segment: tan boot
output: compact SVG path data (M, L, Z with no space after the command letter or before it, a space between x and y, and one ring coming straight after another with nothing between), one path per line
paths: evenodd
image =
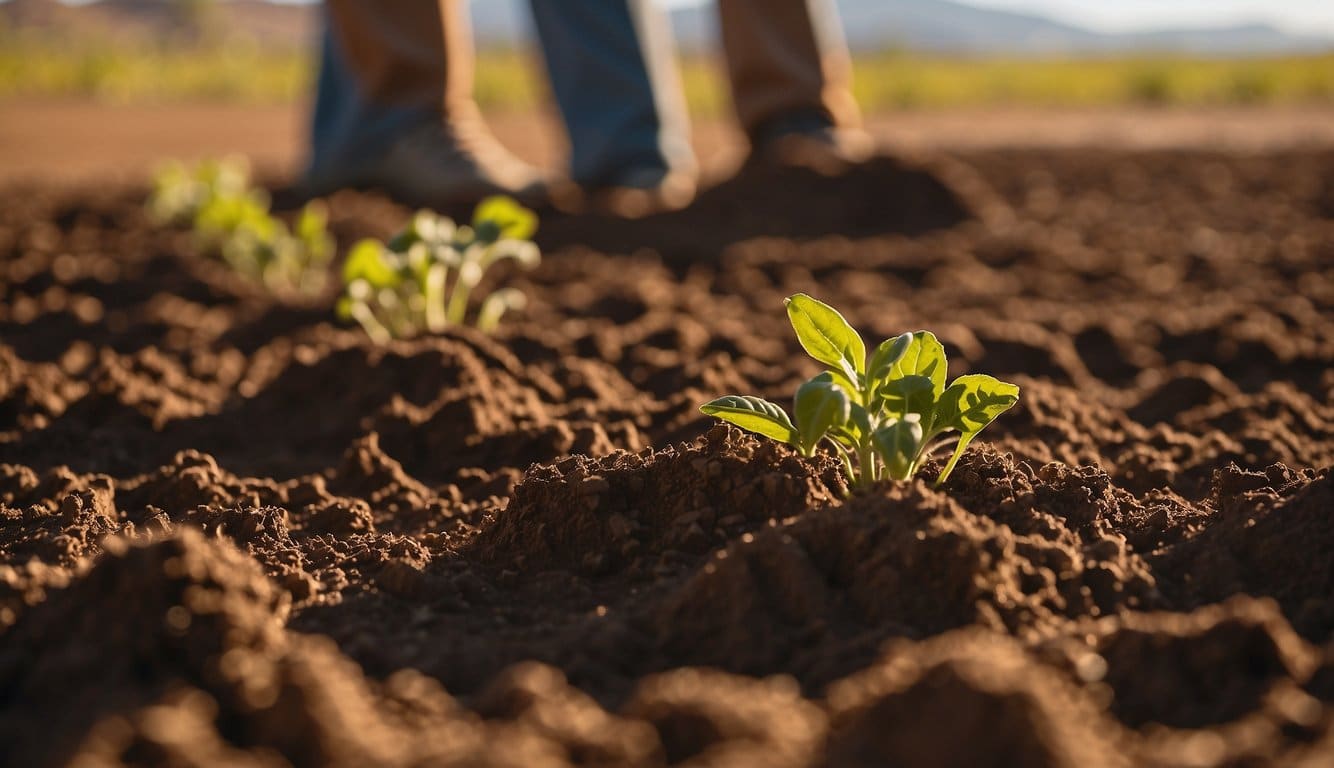
M833 0L719 0L722 38L733 100L739 119L752 144L751 161L776 162L830 171L867 159L873 148L871 139L861 128L860 113L851 91L851 60Z
M569 213L602 213L629 219L634 219L684 208L692 202L698 189L695 173L686 171L664 171L660 169L631 170L611 184L594 188L582 188L571 182L556 184L550 189L550 201L559 209Z
M299 188L309 196L323 195L342 188L378 189L404 204L438 208L474 202L492 194L507 194L530 204L543 196L542 177L536 169L511 154L481 125L458 127L442 121L428 121L407 131L384 152L364 161L327 169L311 169Z
M856 126L835 126L818 114L798 114L769 121L753 138L748 163L762 163L809 168L821 173L831 174L840 172L853 165L864 162L874 154L874 141L866 131Z
M501 146L486 127L473 97L474 50L466 0L327 0L328 31L313 130L311 165L297 190L309 196L322 195L344 187L377 187L405 203L435 207L472 202L491 194L503 193L531 200L540 190L540 175Z

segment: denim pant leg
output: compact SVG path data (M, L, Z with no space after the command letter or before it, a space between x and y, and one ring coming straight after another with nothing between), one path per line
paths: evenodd
M322 177L342 177L359 164L386 150L394 139L419 122L432 118L435 111L429 105L381 103L371 99L341 53L337 39L330 28L326 11L316 96L310 129L310 153L306 175L314 181Z
M578 183L595 186L616 184L627 172L647 169L695 172L695 162L689 140L689 128L679 76L673 59L670 25L665 15L649 0L530 0L554 95L569 135L571 177Z

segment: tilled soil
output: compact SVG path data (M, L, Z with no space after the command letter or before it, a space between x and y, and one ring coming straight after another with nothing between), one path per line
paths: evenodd
M803 171L754 169L707 192L691 210L632 222L546 213L541 268L511 276L532 301L493 338L466 330L379 347L330 320L329 301L279 302L192 250L187 233L154 230L141 214L142 190L11 187L0 192L0 737L6 765L987 766L1326 766L1334 753L1334 150L1312 149L1253 155L1079 150L982 151L951 158L881 159L834 179ZM848 496L833 459L809 459L701 418L698 403L732 391L785 400L812 368L791 337L780 299L800 290L839 306L869 339L929 327L945 341L954 369L992 373L1022 385L1021 403L986 431L939 491L925 479ZM341 240L394 230L407 212L377 196L347 192L330 201Z

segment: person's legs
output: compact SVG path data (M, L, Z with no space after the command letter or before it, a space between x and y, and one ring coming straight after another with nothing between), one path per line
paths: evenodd
M851 91L851 62L842 28L833 0L719 0L721 34L735 108L743 128L756 149L790 135L803 135L836 145L840 143L858 145L838 147L860 155L867 143L860 129L860 112Z
M350 70L332 28L326 28L323 36L319 74L311 128L309 164L313 169L338 168L357 161L358 156L373 155L387 150L395 138L416 125L435 118L431 109L423 104L380 104L372 102L360 83Z
M530 0L554 95L569 134L571 178L580 185L596 189L623 187L654 187L667 178L689 178L692 192L696 167L689 141L689 129L679 77L673 59L670 27L665 15L648 0Z
M318 194L343 186L378 185L412 202L444 203L500 191L518 192L535 181L536 175L497 144L486 129L473 98L473 47L465 0L327 0L320 76L311 130L311 154L305 187Z

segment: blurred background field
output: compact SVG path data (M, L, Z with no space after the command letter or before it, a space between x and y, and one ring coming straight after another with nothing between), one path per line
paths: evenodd
M1334 15L1327 0L1179 0L1169 3L1063 0L836 0L855 59L855 91L874 135L888 147L1005 145L1262 146L1334 142ZM284 174L299 168L317 58L321 7L310 0L0 0L0 180L144 173L160 158L240 152ZM477 48L476 97L500 138L528 160L558 166L564 145L527 18L526 0L471 0ZM715 37L714 8L701 0L658 0L670 13L700 155L725 157L739 148Z
M1287 104L1334 104L1334 54L1234 59L1145 54L1072 59L964 57L900 52L887 52L858 56L855 86L859 101L867 111L995 106L1089 107L1122 105L1203 106ZM76 45L8 32L0 36L0 98L31 97L92 98L118 104L195 100L269 104L305 99L314 77L314 57L304 49L270 50L252 42L196 45L163 44L146 47L112 41L87 41ZM476 85L478 100L484 109L526 110L546 100L539 61L526 52L492 49L480 52ZM703 53L684 55L681 69L691 112L709 118L726 113L728 97L718 62Z
M1296 105L1334 104L1334 37L1322 37L1324 29L1293 31L1259 23L1220 24L1217 14L1203 13L1202 25L1126 32L1101 31L1035 14L935 0L842 0L840 6L856 56L856 92L866 111L1024 106L1042 107ZM308 3L271 3L258 0L110 0L72 5L49 0L0 0L0 98L90 98L118 105L206 100L258 105L288 103L306 98L313 80L319 7ZM476 93L484 109L527 110L545 101L540 59L531 48L524 5L513 0L487 0L471 3L480 52ZM661 0L668 5L682 56L684 82L692 112L705 118L725 114L728 100L715 52L712 9L690 0Z

